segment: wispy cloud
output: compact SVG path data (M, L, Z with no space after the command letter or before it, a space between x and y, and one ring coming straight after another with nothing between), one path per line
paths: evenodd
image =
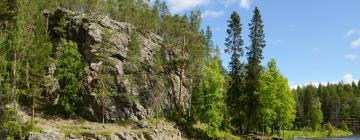
M350 30L346 32L345 36L348 37L349 37L357 33L358 32L354 29L350 29Z
M240 7L247 9L249 9L250 5L250 0L240 0Z
M204 18L209 18L207 17L216 18L224 15L224 11L218 11L206 10L206 11L202 13L201 17Z
M251 0L216 0L219 2L223 4L225 8L226 7L227 8L229 6L235 3L238 3L240 7L245 9L249 9L249 8L251 4Z
M354 48L359 48L360 46L360 38L358 38L358 39L351 42L351 47Z
M358 56L355 54L347 54L343 56L346 57L344 58L351 60L355 60Z
M226 8L235 2L237 1L235 0L216 0L220 3L223 4L225 8Z
M167 0L168 5L169 4L171 12L173 13L177 13L182 12L186 10L191 10L193 8L204 5L208 4L211 1L209 0Z

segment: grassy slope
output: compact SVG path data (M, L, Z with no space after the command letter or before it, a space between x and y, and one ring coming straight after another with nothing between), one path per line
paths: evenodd
M327 130L309 131L304 130L300 131L286 131L283 137L286 139L292 139L297 137L310 138L315 138L330 137L334 137L347 136L352 135L352 132L350 131L344 131L339 129L335 129L331 134L329 137L329 131Z

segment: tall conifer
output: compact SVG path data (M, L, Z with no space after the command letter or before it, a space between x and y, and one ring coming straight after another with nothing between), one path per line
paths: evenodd
M243 66L240 59L243 54L243 50L242 45L243 45L243 41L241 37L241 30L240 16L235 12L234 11L231 15L228 26L227 32L228 36L226 39L226 44L225 42L226 47L225 52L230 54L231 56L230 69L230 74L231 80L229 84L229 88L227 94L226 100L227 104L227 109L229 114L233 114L233 118L227 118L228 120L226 121L230 121L238 127L238 131L242 131L242 124L241 119L243 104L241 100L242 94L241 86L242 84L241 73Z
M260 77L262 69L261 62L263 58L262 54L262 50L265 46L265 38L263 26L263 21L262 21L259 9L256 7L253 13L254 13L253 17L250 24L249 23L250 29L250 33L249 38L250 36L251 45L248 47L246 47L248 51L247 54L247 58L248 62L247 69L246 86L248 99L247 116L248 114L248 124L247 131L249 132L255 129L256 125L257 124L254 124L258 118L257 117L257 112L259 104L259 96L256 92L258 91L260 83Z

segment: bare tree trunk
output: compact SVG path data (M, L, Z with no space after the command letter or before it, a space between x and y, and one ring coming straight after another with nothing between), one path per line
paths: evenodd
M192 105L192 98L190 94L189 99L190 97L189 102L189 106L188 117L191 117L191 113Z
M182 90L182 84L183 78L182 80L183 71L182 64L180 67L180 75L179 90L179 94L178 101L179 99L178 104L180 111L179 109L180 113L182 110L181 104Z
M13 97L14 109L15 109L17 108L16 89L17 88L16 85L17 87L16 82L16 76L17 72L16 69L17 53L15 49L14 53L14 57L13 68L13 76L12 91Z
M29 78L30 80L29 75L29 70L30 68L28 60L26 60L26 85L28 94L30 94L30 83ZM32 94L31 92L32 98L32 116L31 120L33 120L35 115L35 102L36 98L35 100L36 93L34 91Z
M47 15L46 20L46 35L48 38L48 19L49 19Z
M158 106L159 103L157 103L156 108L156 128L158 128L158 118L159 108L159 104ZM156 101L158 102L158 100ZM157 96L157 98L158 98L158 97Z
M104 125L105 119L105 106L104 108L105 104L104 101L104 97L102 97L101 101L102 103L101 102L102 106L102 122ZM102 94L104 94L102 96L105 96L104 89L104 84L102 84L103 88Z
M102 102L102 121L103 125L105 121L105 115L104 102Z

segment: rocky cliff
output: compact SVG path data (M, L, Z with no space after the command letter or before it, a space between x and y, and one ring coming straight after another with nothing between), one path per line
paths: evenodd
M89 15L79 14L63 9L57 9L54 11L44 11L44 15L48 18L48 22L49 34L55 46L61 37L78 43L78 51L82 54L83 62L85 65L86 76L83 84L85 89L82 94L81 101L84 107L80 115L88 120L97 121L101 120L102 105L98 97L99 91L95 83L99 80L100 75L107 75L112 81L105 86L110 87L111 95L105 103L105 112L106 120L112 122L128 120L136 121L154 116L156 109L162 114L166 114L174 109L174 103L178 100L179 96L180 85L181 89L182 108L187 108L186 102L189 96L188 89L180 84L179 72L175 70L167 73L160 78L154 73L154 55L156 51L162 48L162 38L152 33L138 32L135 27L127 23L114 21L105 16ZM141 71L135 71L131 69L135 67L130 61L128 57L130 36L133 32L137 32L140 45L140 52L138 57L141 67ZM49 80L52 81L48 88L47 93L48 100L55 105L59 96L59 85L54 77L55 65L49 68ZM165 53L165 59L169 59L177 54L176 49ZM111 68L104 73L100 68L104 66L106 62L111 62L112 65L106 65ZM59 34L57 29L58 25L64 27L64 35ZM162 90L154 90L154 85ZM136 74L136 80L131 79Z

